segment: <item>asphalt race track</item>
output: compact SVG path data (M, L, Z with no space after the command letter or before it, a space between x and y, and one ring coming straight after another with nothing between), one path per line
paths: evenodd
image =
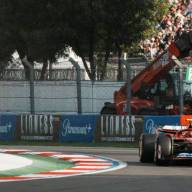
M192 168L191 164L177 164L173 163L168 167L158 167L152 164L141 164L138 160L138 149L112 148L87 148L83 147L79 148L75 147L42 147L8 146L1 146L0 148L7 148L28 149L36 151L40 151L47 150L45 151L67 152L69 153L74 152L97 155L115 159L120 160L128 164L125 168L114 171L89 175L88 175L60 178L37 180L13 182L0 183L0 192L60 192L86 192L84 191L93 192L152 192L163 192L167 191L172 192L190 192L192 187Z

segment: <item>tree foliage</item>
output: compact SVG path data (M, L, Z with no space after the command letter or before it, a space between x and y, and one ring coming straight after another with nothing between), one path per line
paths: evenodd
M97 0L24 0L0 0L0 22L1 26L0 33L0 60L5 61L9 60L13 52L17 50L21 58L26 56L30 62L39 61L44 62L44 71L46 68L47 60L54 62L58 55L64 54L67 46L71 46L76 53L81 57L87 72L91 80L100 79L104 79L108 59L111 52L117 52L120 58L124 50L129 50L133 43L137 42L153 31L155 25L161 20L162 16L167 11L167 1L154 0Z

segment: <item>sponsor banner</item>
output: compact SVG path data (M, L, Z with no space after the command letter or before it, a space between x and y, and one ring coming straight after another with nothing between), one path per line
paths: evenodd
M58 125L60 120L59 117L54 116L50 114L39 114L35 115L27 114L23 114L21 115L20 116L20 122L18 126L20 126L20 139L23 140L56 140L58 129Z
M98 121L97 127L96 136L95 140L99 142L100 141L119 142L133 142L137 141L142 130L143 126L143 118L138 116L139 117L134 116L116 115L101 115Z
M95 132L97 116L95 115L63 115L65 116L61 116L61 121L59 137L60 142L74 141L74 142L78 141L79 142L92 142L94 138L94 132Z
M8 114L1 114L0 117L0 141L11 141L16 139L16 133L15 135L16 129L16 115Z
M192 125L192 115L182 115L180 118L180 124L184 126Z
M155 133L156 129L156 128L161 127L163 127L165 125L180 125L180 116L144 116L144 133L151 133L149 134Z

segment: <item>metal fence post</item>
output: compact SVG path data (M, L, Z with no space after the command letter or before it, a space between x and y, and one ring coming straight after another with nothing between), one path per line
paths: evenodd
M131 69L130 64L129 64L127 59L125 55L122 63L125 65L126 69L127 77L126 81L127 87L127 110L126 110L128 115L131 116L131 96L132 98L131 91Z
M25 64L28 68L29 66L30 72L30 108L31 114L35 114L35 107L34 92L34 69L33 67L27 59L27 57L25 57L22 59L24 66Z
M179 110L181 116L182 114L183 116L184 108L183 93L184 92L183 87L183 77L182 64L173 54L172 58L173 62L179 67L179 103L180 109L179 107L180 111Z
M77 100L78 114L81 114L82 113L82 109L81 94L81 70L79 65L78 62L77 62L72 58L70 56L69 60L76 69L77 76L76 80L77 86Z
M128 63L127 55L128 54L124 53L123 65L124 64L126 68L127 77L126 81L127 87L126 86L127 92L127 111L126 109L129 119L129 123L131 124L132 119L131 104L132 95L131 92L131 67L129 61ZM133 140L133 131L131 127L130 131L131 143Z

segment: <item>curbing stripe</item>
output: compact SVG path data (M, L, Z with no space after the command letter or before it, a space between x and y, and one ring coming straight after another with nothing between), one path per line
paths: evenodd
M68 159L68 161L73 162L105 162L107 161L103 159L93 158L71 158L73 159Z
M102 172L112 171L123 168L127 166L125 163L115 160L98 156L85 155L79 154L63 154L59 152L54 152L46 151L36 152L27 150L5 149L0 149L1 154L2 153L7 153L21 155L29 155L27 154L33 155L37 155L48 158L56 158L59 160L68 161L74 164L74 166L70 168L55 170L48 171L31 174L24 175L18 176L17 175L13 176L8 176L0 175L0 182L14 181L31 180L36 179L57 178L76 175L89 174L104 173Z

